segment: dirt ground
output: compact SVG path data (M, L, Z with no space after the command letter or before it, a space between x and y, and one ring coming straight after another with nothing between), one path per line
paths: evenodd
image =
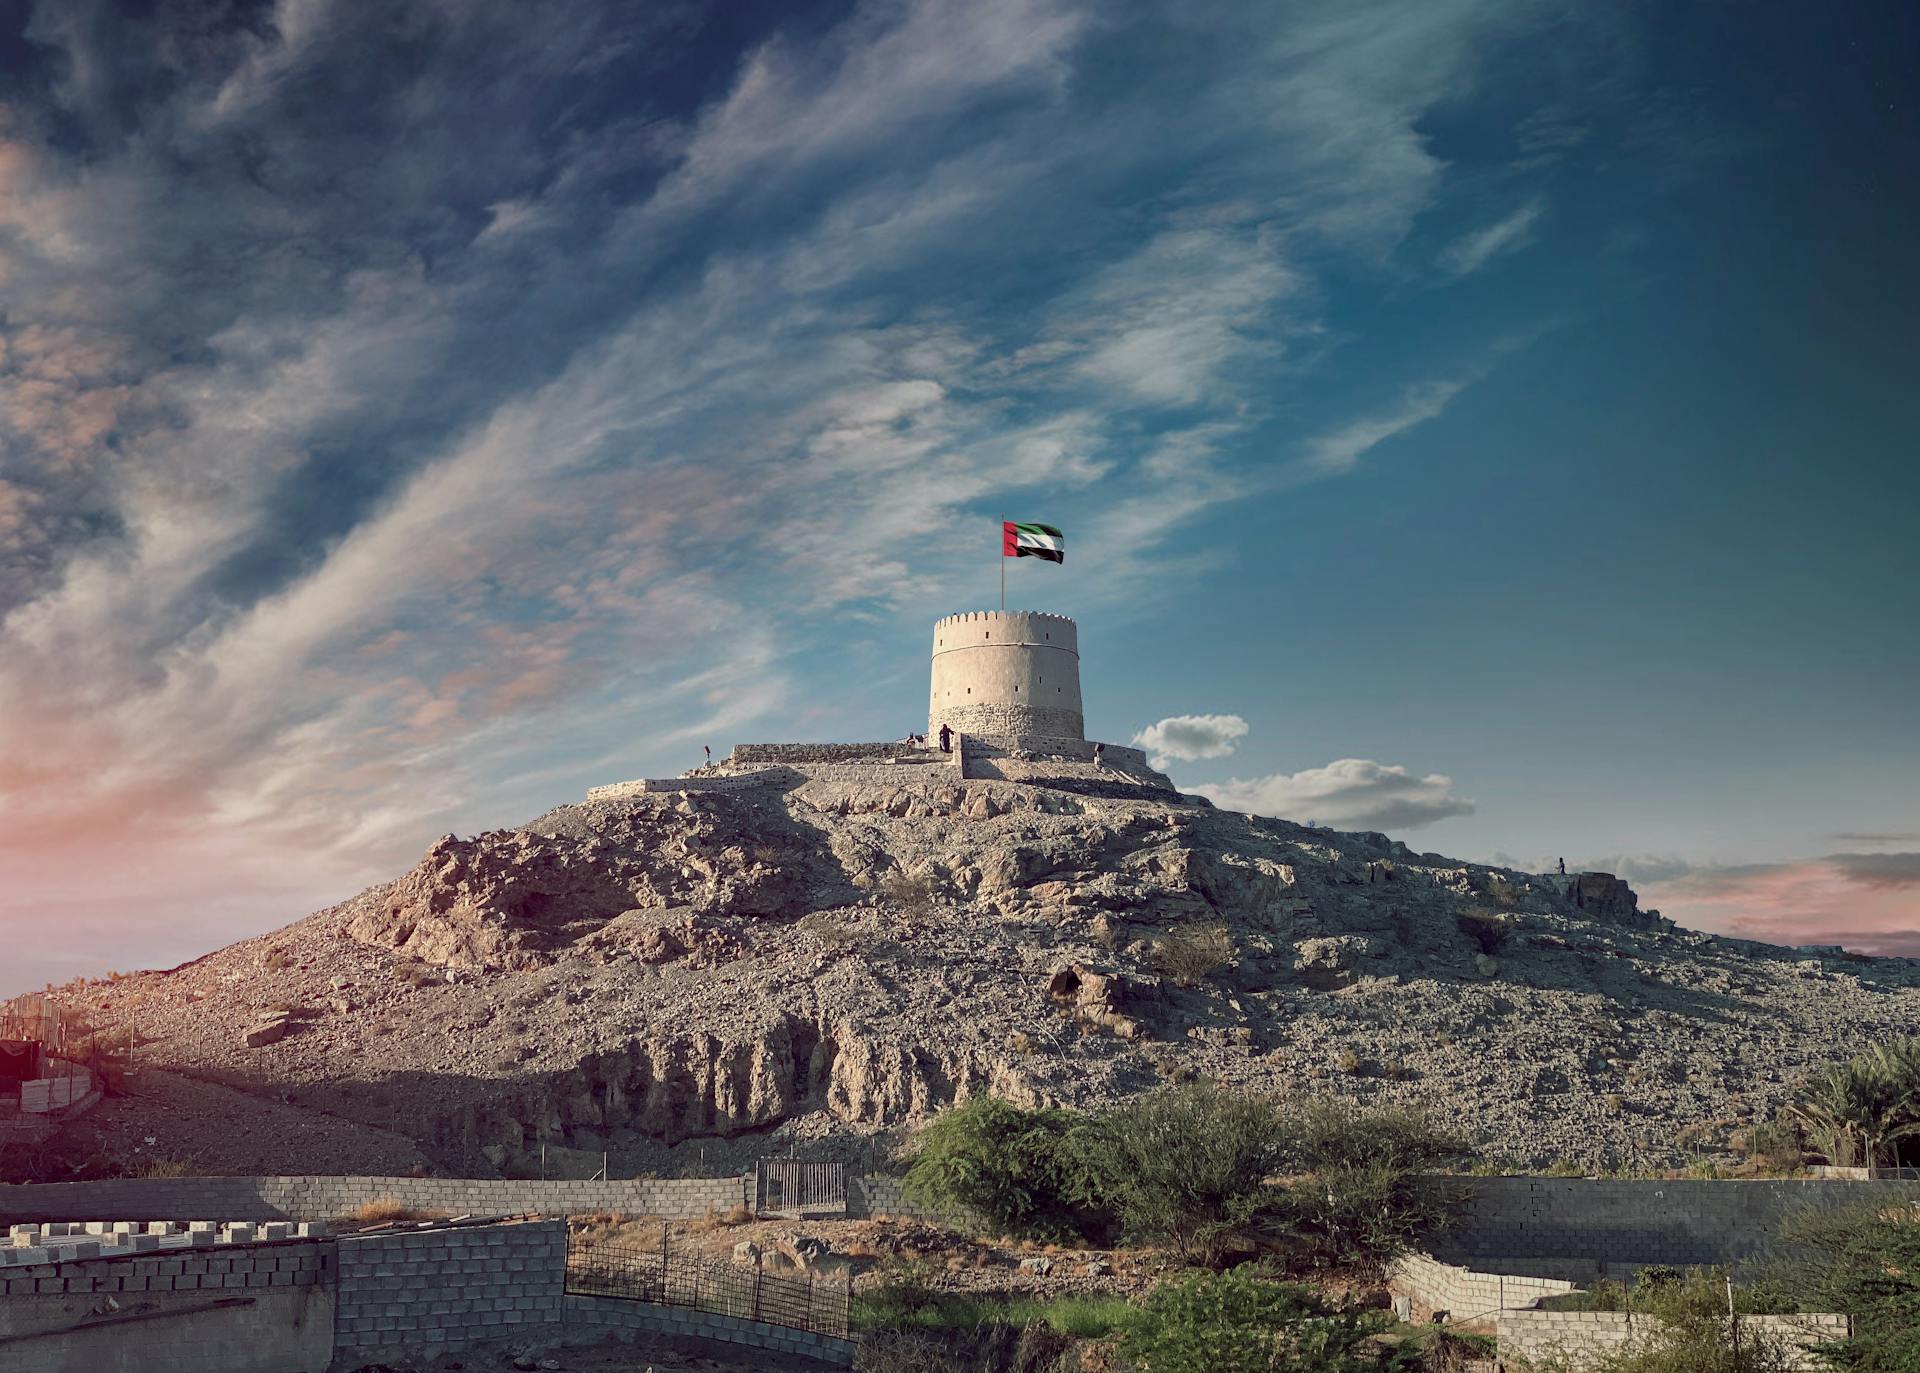
M758 1351L724 1343L660 1335L632 1345L616 1341L531 1346L525 1342L474 1347L430 1359L365 1364L346 1373L498 1373L527 1368L559 1370L563 1373L793 1373L830 1367L792 1355Z
M851 1267L855 1293L869 1291L907 1272L937 1291L1026 1295L1044 1297L1073 1293L1132 1295L1146 1292L1173 1261L1155 1250L1066 1247L985 1235L968 1235L916 1220L881 1218L854 1220L769 1220L716 1218L687 1221L617 1215L575 1219L576 1232L591 1242L657 1252L664 1238L670 1253L730 1263L737 1245L749 1241L763 1251L769 1270L799 1271L791 1257L797 1240L817 1240L829 1254L806 1265L814 1272L840 1280Z

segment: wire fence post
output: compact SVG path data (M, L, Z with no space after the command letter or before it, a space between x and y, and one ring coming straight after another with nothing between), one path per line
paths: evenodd
M751 1313L751 1319L759 1321L761 1317L761 1299L764 1256L756 1251Z

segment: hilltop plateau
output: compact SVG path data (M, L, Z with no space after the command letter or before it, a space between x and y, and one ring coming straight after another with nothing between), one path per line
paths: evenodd
M294 924L170 970L64 989L63 999L97 1024L136 1031L142 1073L135 1090L68 1128L103 1155L181 1158L199 1171L516 1173L584 1171L608 1152L614 1172L729 1167L800 1141L864 1158L864 1143L974 1092L1089 1107L1199 1075L1279 1093L1422 1103L1510 1165L1681 1163L1777 1109L1805 1069L1920 1025L1920 980L1911 961L1819 956L1681 930L1641 910L1627 885L1605 875L1542 876L1422 854L1379 833L1345 833L1219 810L1148 775L1074 762L1006 763L984 778L930 766L714 768L672 790L621 789L510 829L438 840L408 873Z

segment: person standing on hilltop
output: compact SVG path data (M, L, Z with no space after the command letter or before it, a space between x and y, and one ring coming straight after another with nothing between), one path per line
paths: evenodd
M943 723L939 731L939 742L942 753L951 752L951 742L952 732L947 724Z
M1096 742L1093 751L1093 765L1098 769L1104 769L1104 742Z

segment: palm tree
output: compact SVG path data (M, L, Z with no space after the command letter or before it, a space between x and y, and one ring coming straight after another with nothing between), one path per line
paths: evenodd
M1920 1038L1911 1038L1880 1046L1844 1064L1832 1065L1813 1074L1788 1112L1832 1163L1843 1166L1858 1158L1869 1168L1878 1166L1897 1141L1920 1133Z

